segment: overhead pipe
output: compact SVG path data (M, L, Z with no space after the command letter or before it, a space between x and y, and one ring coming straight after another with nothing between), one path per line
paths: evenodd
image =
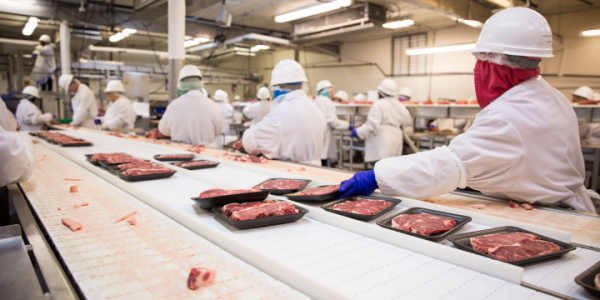
M70 53L71 55L70 40L70 30L68 22L64 19L60 24L60 49L61 51L60 55L61 59L61 74L72 74L71 69L71 60ZM60 110L60 114L62 118L67 118L67 110L64 108L69 107L70 101L70 95L67 89L63 93L63 104Z

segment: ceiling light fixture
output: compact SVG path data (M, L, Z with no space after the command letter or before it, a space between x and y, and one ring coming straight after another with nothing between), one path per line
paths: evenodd
M449 17L452 19L457 22L470 26L476 28L482 28L483 24L483 23L480 22L475 20L468 20L460 18L454 17Z
M260 50L265 50L270 49L270 47L266 45L257 45L252 48L256 48Z
M334 10L344 7L350 6L353 2L350 0L336 0L331 2L319 4L307 7L294 11L279 15L275 17L275 22L280 23L288 22L294 20L310 16L315 15Z
M505 0L488 0L491 2L495 4L504 8L508 8L512 6L511 3L513 1Z
M407 20L395 21L386 23L382 25L384 28L391 29L395 29L407 27L414 25L414 21L410 19L405 19Z
M581 35L584 36L588 37L593 36L599 36L600 34L600 29L596 29L598 30L589 30L581 32Z
M413 49L408 49L406 52L407 55L418 55L423 54L438 53L447 52L464 51L473 49L475 47L475 43L471 44L457 45L450 46L436 47L427 48Z
M138 31L136 30L138 29L126 28L121 31L109 37L109 41L115 43L113 42L117 42L132 34L134 34Z
M185 41L184 44L184 48L186 48L198 45L202 43L205 43L211 40L210 38L204 37L200 37L191 39L191 36L190 39Z
M34 17L30 17L28 21L25 25L22 31L22 34L26 36L30 36L33 32L37 26L40 20L39 19Z

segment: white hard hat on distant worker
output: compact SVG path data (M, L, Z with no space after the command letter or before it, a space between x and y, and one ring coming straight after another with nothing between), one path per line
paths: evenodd
M59 82L58 83L60 88L65 89L63 90L68 90L69 87L73 79L73 75L69 74L64 74L59 78Z
M179 81L180 81L186 78L193 77L197 77L202 80L202 76L200 71L196 66L192 65L186 65L180 70L179 75Z
M271 94L268 88L264 87L262 87L258 90L257 97L260 100L268 100L271 96Z
M238 95L235 95L234 97L234 101L240 101L241 99L242 98Z
M396 96L397 94L398 89L396 83L391 79L384 79L381 84L377 87L379 91L380 91L385 94L391 96Z
M28 86L23 89L22 94L25 98L25 95L28 95L33 96L37 98L39 98L39 89L34 86Z
M586 86L580 86L573 94L573 95L578 96L584 98L588 100L594 100L594 93L592 89L590 87Z
M334 98L338 98L343 101L346 102L348 101L348 95L346 91L340 90L335 94Z
M45 34L44 34L40 36L39 41L44 41L42 42L50 43L51 41L51 39L49 35Z
M319 81L316 86L316 91L317 93L323 89L333 87L333 86L330 81L326 80L321 80L323 81Z
M224 91L220 89L216 90L218 91L215 91L213 98L215 101L226 102L228 101L228 96L227 92Z
M113 92L119 92L124 93L125 91L124 86L121 81L117 80L112 80L107 83L107 86L105 90L106 93Z
M408 87L402 87L404 88L400 89L399 95L409 97L409 98L412 97L412 89Z
M353 99L354 101L358 101L360 102L365 101L366 98L364 94L360 93L359 93L355 95Z
M279 62L274 68L272 72L270 87L282 84L299 83L308 81L304 71L301 65L297 62L290 59L286 59Z

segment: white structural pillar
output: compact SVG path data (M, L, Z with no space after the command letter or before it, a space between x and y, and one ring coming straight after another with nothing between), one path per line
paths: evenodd
M169 79L168 83L169 101L170 102L177 98L177 90L178 74L183 65L185 58L184 42L185 32L185 0L168 0L168 46L169 68Z
M70 28L68 22L63 20L60 24L60 46L61 68L61 74L72 74L71 69L71 61L70 56L71 52L70 45ZM70 95L68 91L63 91L63 104L60 110L60 118L68 118L67 113L68 110L64 107L69 107L70 99Z

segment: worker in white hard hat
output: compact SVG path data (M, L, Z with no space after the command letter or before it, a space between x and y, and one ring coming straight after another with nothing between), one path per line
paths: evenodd
M396 83L390 79L384 79L378 87L380 99L373 104L370 108L366 123L354 130L351 136L366 140L365 145L365 163L374 163L382 159L402 155L403 145L403 128L412 128L412 119L408 110L405 106L398 101L398 91Z
M572 95L572 102L574 103L585 104L592 104L594 100L594 92L590 87L586 86L580 86ZM580 103L580 101L583 101L583 103Z
M307 81L305 73L301 65L295 61L287 59L279 62L274 68L272 72L270 87L273 92L273 100L270 111L259 123L245 131L243 135L243 147L250 154L256 155L261 154L270 159L288 160L320 166L326 130L326 121L316 104L309 99L303 87L303 83Z
M12 131L12 132L20 130L20 126L17 122L15 116L7 107L4 100L0 99L0 126L1 126L7 131Z
M251 120L251 124L254 125L258 124L269 112L271 107L271 103L270 98L271 98L271 94L268 88L263 86L258 90L257 97L258 101L254 103L251 103L244 108L243 112L246 117Z
M359 93L355 95L354 94L353 101L358 102L364 102L366 99L365 95L361 93Z
M36 59L30 76L31 81L34 86L40 85L41 90L45 90L52 91L54 72L56 68L55 54L54 50L50 44L51 40L50 36L44 34L39 39L40 44L36 46L32 56Z
M0 125L0 188L11 183L21 182L27 180L32 174L34 167L34 147L31 139L29 136L15 132L7 131Z
M217 147L217 137L221 134L223 126L223 121L220 109L215 103L202 93L203 85L201 72L195 65L186 65L181 70L179 74L178 90L177 92L179 96L169 104L158 126L159 131L166 136L170 136L171 140L196 145L204 144L205 146Z
M105 91L107 93L110 103L107 108L104 117L101 127L102 130L109 130L130 129L134 127L136 116L134 110L133 110L131 101L124 95L125 91L123 83L118 80L112 80L107 83Z
M87 128L96 128L94 121L98 114L98 110L94 92L86 85L81 83L70 74L64 74L59 79L59 87L67 91L72 94L71 100L73 112L72 121L69 125L79 126Z
M347 103L348 101L348 96L347 92L341 90L337 92L336 92L334 96L333 97L332 102L337 103Z
M482 109L469 130L453 139L449 146L439 147L430 151L382 160L375 165L374 171L361 172L341 184L339 196L368 195L378 188L384 193L403 196L416 199L425 199L453 191L457 188L469 187L490 195L523 202L567 206L576 210L596 213L589 194L596 194L584 188L584 162L577 134L577 118L566 98L541 77L539 65L541 58L552 57L552 31L546 19L536 11L526 8L519 7L505 9L491 16L482 28L479 40L471 51L477 59L474 71L475 89L479 104Z
M234 113L234 109L232 105L227 102L229 102L228 93L220 89L215 91L213 99L219 107L221 111L224 123L223 124L223 128L222 133L227 136L235 135L234 131L230 129L230 126L233 122Z
M354 128L350 126L348 121L338 119L336 108L331 99L334 94L334 87L329 80L323 80L318 82L316 86L317 96L314 101L323 114L327 123L327 129L324 147L321 158L322 162L322 166L326 166L331 167L333 163L337 162L338 158L338 149L337 144L332 138L333 130L353 130Z
M26 86L22 92L22 97L16 110L16 119L23 131L29 131L44 130L44 124L49 125L54 118L51 113L43 113L37 105L39 97L39 90L33 86Z
M399 94L399 101L403 102L404 101L410 101L410 100L412 96L412 89L408 87L404 87L400 89Z

